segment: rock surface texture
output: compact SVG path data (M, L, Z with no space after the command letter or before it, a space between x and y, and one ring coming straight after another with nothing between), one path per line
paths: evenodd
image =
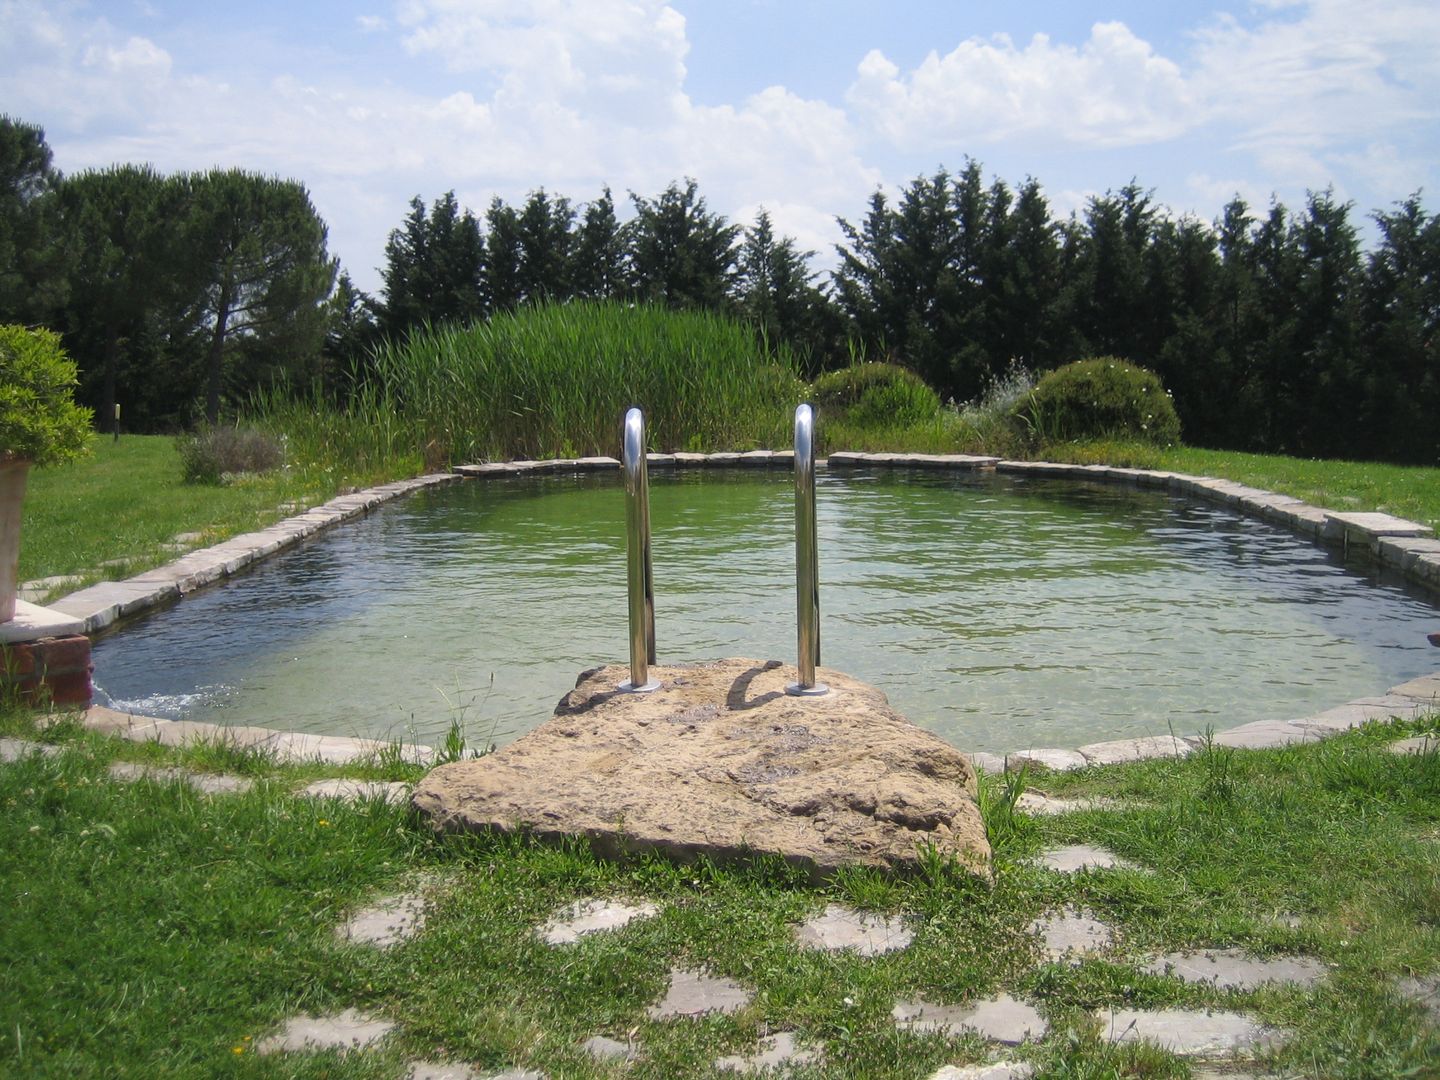
M730 659L702 664L649 669L661 688L645 695L617 691L629 669L614 665L585 673L545 724L493 755L437 767L416 788L412 802L438 830L527 830L540 837L586 836L604 854L655 850L679 857L730 858L752 852L776 854L823 877L848 864L900 870L913 866L922 842L977 872L988 872L990 854L976 800L975 770L960 752L891 710L882 692L832 669L816 674L831 690L817 697L789 697L784 690L797 673L777 662Z

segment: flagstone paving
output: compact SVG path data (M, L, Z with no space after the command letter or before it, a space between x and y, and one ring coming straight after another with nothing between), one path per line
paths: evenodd
M11 738L0 738L0 762L14 762L33 754L45 756L51 756L59 752L59 747L30 740Z
M965 1005L937 1005L922 1001L898 1002L891 1012L899 1030L920 1033L958 1032L969 1029L988 1040L1013 1046L1031 1038L1042 1038L1048 1028L1047 1022L1033 1007L1006 994L1001 995Z
M1390 743L1387 748L1390 752L1403 755L1410 754L1428 754L1433 753L1440 754L1440 735L1428 734L1422 734Z
M608 900L590 898L577 901L558 911L537 933L549 945L571 944L588 934L621 928L636 919L652 917L658 913L658 906L647 902L631 905Z
M1097 1014L1103 1025L1103 1038L1112 1043L1146 1040L1179 1055L1211 1055L1236 1052L1249 1053L1275 1045L1278 1033L1243 1014L1234 1012L1167 1009L1154 1011L1119 1010Z
M163 767L149 766L131 762L112 762L107 769L108 775L114 780L121 782L135 782L146 780L158 783L175 782L183 783L202 794L242 794L252 789L254 781L248 778L227 774L197 772L176 767Z
M1092 798L1065 798L1049 796L1039 792L1025 791L1020 794L1015 804L1017 809L1036 815L1051 816L1075 812L1095 810L1116 810L1129 808L1129 804L1102 797Z
M463 1064L420 1061L410 1063L405 1080L483 1080L482 1074ZM541 1080L540 1074L528 1074L536 1080Z
M1326 977L1328 970L1322 962L1308 957L1294 956L1257 959L1233 950L1207 950L1167 954L1151 959L1141 965L1141 969L1152 974L1167 975L1192 983L1210 983L1222 989L1252 990L1268 983L1283 982L1306 987L1311 987Z
M1116 869L1139 870L1137 865L1105 849L1086 844L1078 844L1051 848L1042 852L1038 860L1041 866L1057 872L1072 873L1096 869Z
M601 1035L596 1035L582 1043L581 1048L597 1061L611 1061L616 1060L633 1061L639 1057L637 1048L632 1044L623 1042Z
M1412 977L1403 979L1397 982L1396 987L1398 993L1422 1006L1427 1011L1429 1024L1440 1027L1440 973L1426 977Z
M714 1064L717 1070L750 1073L775 1068L787 1064L796 1065L811 1064L821 1059L816 1051L801 1048L794 1032L781 1032L772 1036L762 1039L756 1052L749 1055L732 1055L717 1059Z
M280 1052L297 1052L336 1049L345 1052L372 1046L391 1032L396 1026L393 1022L348 1008L339 1014L317 1017L302 1014L288 1020L280 1031L260 1041L256 1047L256 1052L263 1055Z
M671 969L669 988L663 1000L647 1009L647 1014L651 1019L662 1020L680 1017L694 1017L714 1012L729 1013L738 1011L750 1003L753 995L742 986L730 980L687 969Z
M388 895L354 914L336 929L336 937L345 942L366 945L383 950L391 948L413 937L423 929L428 906L424 896L417 893Z
M913 940L913 932L906 927L902 919L862 913L838 904L828 904L822 914L809 919L795 931L796 942L803 948L853 952L862 957L871 957L907 948Z
M1109 926L1076 908L1068 907L1032 921L1028 931L1041 937L1047 957L1053 960L1068 960L1073 964L1079 964L1085 955L1104 952L1114 945L1113 931Z
M997 1062L989 1064L965 1066L945 1066L930 1076L926 1080L1027 1080L1034 1075L1034 1067L1026 1063Z
M318 781L307 786L298 793L303 796L313 798L328 798L351 802L381 801L394 805L402 805L408 798L413 786L402 782L367 781L341 778Z

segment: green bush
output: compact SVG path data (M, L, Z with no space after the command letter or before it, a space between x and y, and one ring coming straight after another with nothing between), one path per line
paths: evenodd
M1098 357L1075 362L1045 374L1030 393L1018 401L1014 412L1039 442L1050 443L1097 439L1130 440L1168 446L1179 442L1181 425L1169 395L1154 373L1114 357Z
M72 460L85 450L91 431L91 411L76 405L72 397L78 378L77 366L65 354L58 335L48 330L6 324L0 327L0 459L24 459L36 465L57 464Z
M810 400L824 415L828 413L853 423L883 426L896 426L933 420L940 411L940 398L918 375L893 363L866 362L824 374L812 384Z
M269 435L253 428L233 426L206 426L189 435L177 438L177 447L181 456L183 476L187 482L218 483L239 475L264 473L283 465L284 457L282 445Z

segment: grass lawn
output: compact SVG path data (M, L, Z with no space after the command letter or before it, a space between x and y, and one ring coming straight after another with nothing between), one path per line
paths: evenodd
M1393 465L1380 463L1301 459L1281 456L1182 448L1161 452L1159 468L1175 471L1220 477L1300 498L1315 505L1338 511L1382 511L1430 526L1440 536L1440 468Z
M624 867L596 860L582 844L562 850L512 839L434 836L406 807L307 801L292 792L326 768L285 768L259 755L141 747L59 726L45 734L62 752L0 766L0 1074L19 1077L401 1077L405 1060L444 1058L488 1072L520 1066L564 1078L706 1076L715 1057L750 1050L766 1031L793 1030L827 1062L790 1075L912 1080L998 1053L972 1036L899 1034L889 1014L897 999L959 1004L1005 991L1036 1006L1052 1025L1048 1037L1005 1054L1034 1063L1041 1078L1190 1077L1192 1065L1152 1046L1113 1047L1101 1041L1096 1009L1210 1006L1244 1012L1293 1034L1260 1064L1275 1076L1360 1080L1436 1076L1440 1035L1395 988L1397 978L1440 975L1440 755L1391 756L1383 741L1439 722L1370 726L1322 744L1256 753L1206 749L1189 760L1139 763L1029 781L1053 794L1111 796L1122 808L1033 818L988 799L997 866L993 884L937 864L912 880L853 871L824 888L807 885L778 863L744 869L643 860ZM1140 971L1142 957L1199 946L1318 958L1328 970L1318 987L1222 991ZM254 1045L290 1014L327 1014L354 1007L398 1022L398 1031L379 1051L257 1057ZM916 937L909 949L874 959L799 950L792 926L834 901L905 918ZM754 991L754 1002L735 1016L661 1022L646 1018L673 965L707 968ZM383 894L419 889L431 902L425 931L389 953L336 942L333 930L347 915ZM532 930L567 903L590 895L650 900L661 914L561 949L543 945ZM1028 927L1033 919L1069 905L1079 906L1115 929L1117 948L1078 964L1046 961ZM206 797L176 782L114 783L105 770L116 756L243 771L260 781L250 794ZM1026 862L1045 845L1075 842L1100 844L1150 870L1052 874ZM596 1033L640 1043L645 1054L630 1067L594 1063L578 1047ZM0 713L0 732L34 736L26 714ZM394 763L367 771L414 780L414 769Z
M191 484L182 481L180 457L172 437L131 435L116 442L100 437L92 442L93 454L74 464L31 470L23 510L19 580L74 574L86 581L123 578L177 558L177 550L170 546L181 534L197 534L188 547L206 546L242 532L262 527L284 516L284 503L317 504L350 485L366 485L396 478L388 474L352 476L342 470L280 471L229 485Z

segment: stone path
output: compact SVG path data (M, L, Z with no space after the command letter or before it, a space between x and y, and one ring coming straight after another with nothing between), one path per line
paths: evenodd
M337 939L345 943L366 945L381 950L391 949L418 934L424 927L428 906L425 897L418 893L405 893L382 897L355 913L335 930Z
M1109 951L1114 945L1114 934L1112 928L1088 914L1073 907L1069 907L1034 920L1029 927L1029 932L1040 937L1047 957L1052 960L1065 960L1078 966L1086 956Z
M946 1066L931 1075L927 1080L1029 1080L1034 1074L1034 1066L1024 1063L997 1062L992 1064L965 1066Z
M794 1032L782 1032L761 1040L758 1048L753 1054L725 1056L716 1060L715 1066L718 1070L745 1073L751 1073L786 1065L804 1065L818 1062L822 1057L818 1052L802 1048Z
M821 915L810 918L795 931L796 942L803 948L853 952L862 957L871 957L903 949L911 944L914 935L900 918L861 913L837 904L829 904Z
M1278 1033L1246 1015L1236 1012L1167 1009L1154 1011L1118 1010L1096 1014L1103 1024L1102 1036L1111 1043L1146 1040L1179 1055L1194 1056L1237 1053L1248 1054L1273 1047L1279 1040Z
M1141 964L1141 969L1152 974L1172 976L1187 982L1211 984L1220 989L1251 990L1270 983L1282 982L1309 988L1326 977L1328 970L1323 963L1312 958L1294 956L1256 959L1234 950L1199 950L1161 955Z
M1138 870L1142 869L1135 864L1105 849L1086 844L1074 844L1048 849L1039 854L1038 863L1044 868L1063 873L1076 873L1088 870L1105 869Z
M112 762L107 769L108 775L116 781L127 782L149 781L159 783L181 782L202 794L242 794L252 789L255 782L248 778L225 774L197 772L175 767L163 767L149 766L131 762Z
M1043 1038L1049 1025L1035 1008L1006 994L964 1005L935 1005L921 1001L897 1003L892 1012L899 1030L921 1033L959 1033L966 1030L975 1032L986 1040L1008 1045L1017 1045L1029 1039Z
M664 998L646 1010L647 1016L654 1020L701 1016L710 1013L732 1013L740 1010L751 1002L752 994L739 984L727 979L714 977L699 971L677 968L671 970L669 987Z
M12 738L0 738L0 763L12 763L30 755L51 756L59 752L59 747L51 744L42 743L32 740Z
M619 929L637 919L653 917L659 910L653 903L643 902L633 905L603 899L587 899L577 901L553 915L549 921L536 932L549 945L571 944L586 935L609 930Z

